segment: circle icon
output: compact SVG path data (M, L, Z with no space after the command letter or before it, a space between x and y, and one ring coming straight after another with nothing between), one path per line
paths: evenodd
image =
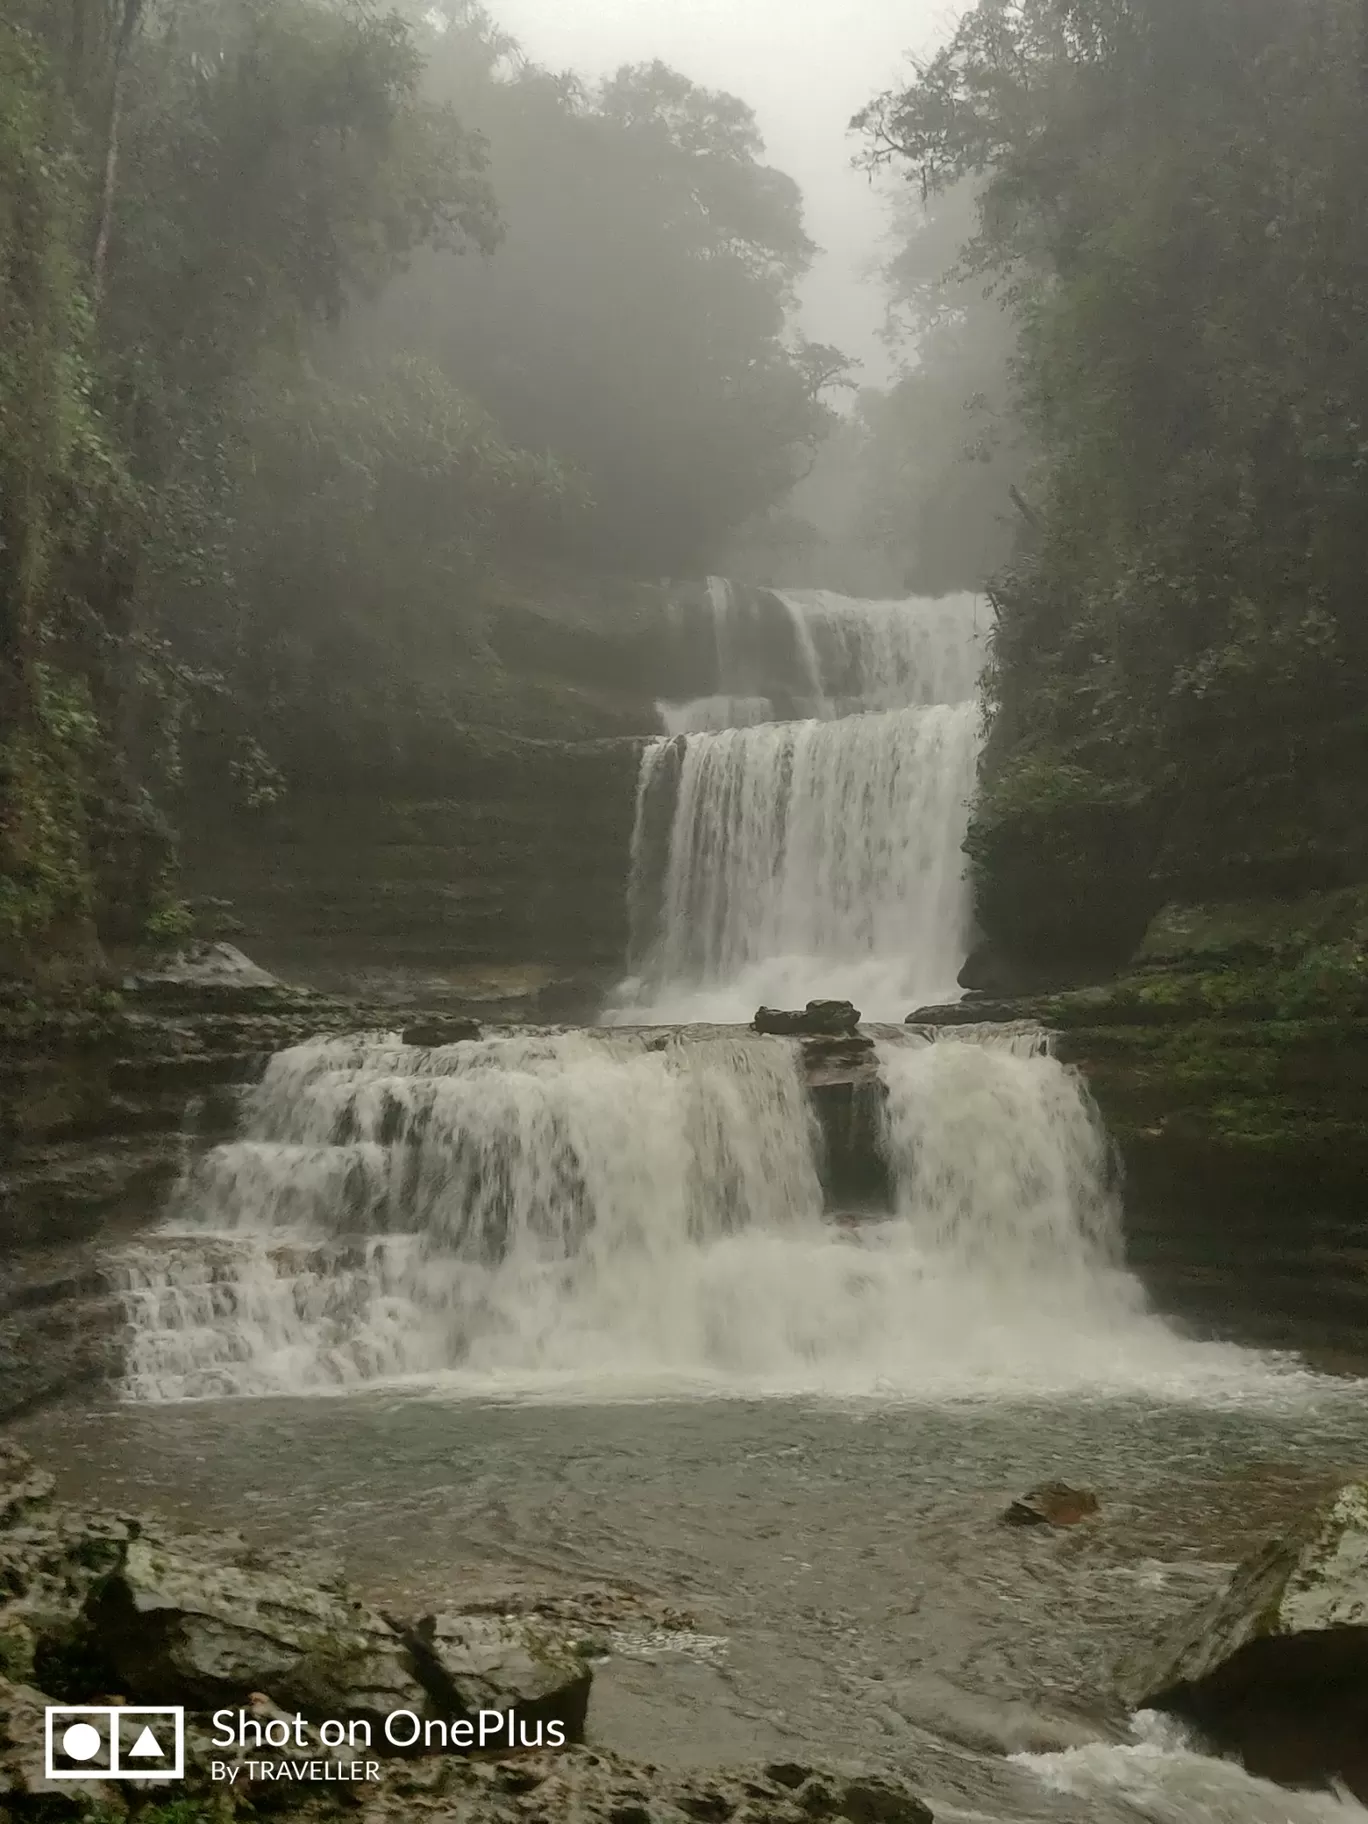
M66 1729L62 1737L62 1746L65 1753L72 1759L83 1762L93 1760L104 1748L104 1740L99 1730L90 1723L74 1723Z

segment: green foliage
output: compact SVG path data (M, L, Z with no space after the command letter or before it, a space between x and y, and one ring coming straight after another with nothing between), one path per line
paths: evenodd
M190 907L183 900L170 898L155 908L149 915L144 926L144 934L148 942L157 947L171 947L189 937L195 929L195 919Z
M175 936L185 923L169 879L171 834L162 807L181 781L185 731L217 713L235 777L250 802L269 802L279 779L253 731L232 714L228 692L242 681L211 664L239 582L230 565L256 524L241 455L257 435L253 390L264 359L300 363L308 339L397 274L419 247L494 246L498 230L479 140L420 93L423 60L413 32L396 16L314 0L210 0L126 7L111 0L18 0L0 23L0 534L0 923L9 966L61 943L88 949L90 917L108 937ZM489 457L480 506L515 517L527 488L512 455L487 437L460 477ZM90 257L98 221L110 248L98 274Z
M93 888L85 843L84 778L78 753L51 740L23 732L0 744L0 803L5 817L0 829L0 956L14 965L25 949L48 936L68 941L80 932L91 912Z
M563 462L510 447L488 414L427 361L401 355L382 365L332 363L327 370L284 361L262 367L235 397L232 438L221 450L216 512L229 585L201 596L198 615L190 625L168 629L183 665L208 685L197 694L197 725L228 758L228 772L240 804L259 810L281 799L285 768L311 773L323 764L346 768L348 747L400 753L406 725L449 716L464 679L483 659L483 599L490 552L513 547L528 555L553 548L587 507L583 482Z
M995 586L994 725L974 839L979 880L998 934L1010 937L1015 914L1003 889L1036 833L1020 791L1022 756L1047 751L1147 810L1128 825L1135 852L1123 867L1124 891L1146 915L1171 893L1193 898L1333 885L1367 876L1368 624L1362 585L1368 548L1362 486L1368 471L1368 246L1360 203L1368 130L1363 83L1368 25L1358 0L1310 0L1291 6L1243 0L982 0L906 91L881 97L864 116L873 158L903 164L932 192L971 180L979 186L979 219L965 261L1009 299L1021 330L1016 362L1022 413L1038 458L1019 552ZM1111 867L1117 826L1098 820L1091 837L1094 868ZM1106 935L1115 956L1133 936L1123 921Z
M1307 951L1283 979L1278 1000L1279 1012L1287 1018L1331 1004L1340 1006L1346 1011L1368 1011L1368 954L1359 943L1348 941L1335 945L1318 946Z
M188 928L176 888L172 812L191 781L258 811L278 802L289 779L436 755L473 704L491 725L531 713L500 668L499 566L700 567L736 525L784 497L834 420L826 395L846 383L844 357L790 333L795 287L811 256L794 183L768 167L751 110L656 63L623 70L594 87L532 67L474 6L336 4L334 0L13 0L0 24L0 833L0 925L7 964L59 944L171 942Z

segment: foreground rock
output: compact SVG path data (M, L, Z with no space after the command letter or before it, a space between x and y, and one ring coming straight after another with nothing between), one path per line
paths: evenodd
M759 1033L780 1036L820 1037L855 1034L862 1015L851 1003L842 1001L816 1000L808 1002L802 1011L759 1008L753 1020L753 1029Z
M425 1755L383 1761L367 1776L364 1759L351 1777L320 1779L318 1752L255 1750L248 1756L215 1751L203 1719L189 1718L187 1728L185 1785L151 1787L154 1805L174 1794L175 1824L222 1824L264 1816L357 1817L367 1824L572 1824L828 1824L934 1824L934 1814L901 1779L837 1772L797 1763L705 1770L667 1769L582 1746L501 1756ZM142 1815L146 1797L110 1782L80 1787L45 1780L40 1769L44 1694L0 1679L0 1816L19 1824L51 1824L68 1819L100 1824ZM233 1782L209 1777L215 1760L235 1772ZM269 1707L257 1703L252 1716L271 1721ZM26 1745L31 1737L40 1744L36 1759Z
M901 1780L783 1763L744 1769L678 1771L626 1760L583 1746L593 1655L608 1651L600 1635L554 1600L494 1614L487 1599L411 1622L372 1610L328 1569L285 1550L265 1561L234 1534L174 1536L154 1522L74 1508L53 1500L52 1481L18 1448L0 1440L0 1819L7 1824L108 1824L150 1816L178 1824L230 1824L264 1815L359 1819L366 1824L734 1824L933 1824L932 1813ZM44 1772L45 1707L51 1704L184 1704L186 1711L184 1784L49 1779ZM213 1711L243 1712L243 1739L226 1742ZM323 1720L364 1732L345 1747L328 1743ZM482 1722L493 1736L483 1753L470 1754Z
M1134 1707L1166 1710L1194 1724L1221 1752L1234 1753L1256 1774L1296 1786L1343 1780L1360 1799L1368 1799L1368 1482L1347 1485L1309 1515L1304 1523L1240 1566L1223 1594L1178 1626L1152 1651L1120 1669L1120 1694Z
M15 1446L0 1446L0 1669L19 1681L45 1681L61 1702L99 1701L115 1693L130 1701L210 1710L261 1698L312 1718L364 1719L377 1729L398 1708L446 1719L476 1718L482 1709L559 1725L566 1741L582 1739L591 1673L575 1636L531 1617L450 1614L409 1622L373 1611L328 1571L286 1552L265 1563L235 1534L175 1537L133 1517L90 1514L52 1500L52 1485Z

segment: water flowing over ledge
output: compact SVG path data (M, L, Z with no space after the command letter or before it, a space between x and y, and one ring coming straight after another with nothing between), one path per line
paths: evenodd
M770 597L783 607L777 629L760 621L756 604L714 578L710 590L719 690L710 697L659 706L666 734L645 752L640 770L630 892L633 971L608 1018L682 1021L746 1019L761 1001L782 1005L819 995L853 1000L873 1018L898 1019L915 1004L953 997L968 938L969 904L962 850L979 749L978 673L982 662L981 610L974 597L865 603L814 590Z
M1034 1045L888 1037L878 1050L887 1096L884 1139L897 1193L889 1219L846 1231L824 1219L818 1137L793 1043L736 1032L700 1036L602 1030L486 1039L425 1052L381 1038L323 1042L279 1054L249 1104L243 1139L215 1149L188 1170L165 1230L122 1254L120 1267L132 1330L125 1391L133 1399L330 1390L416 1377L465 1391L642 1394L680 1391L953 1397L1146 1387L1175 1393L1240 1377L1254 1358L1179 1340L1151 1313L1123 1265L1105 1140L1074 1076Z

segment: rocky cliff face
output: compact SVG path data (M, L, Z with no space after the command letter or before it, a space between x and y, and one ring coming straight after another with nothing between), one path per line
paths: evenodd
M317 716L272 736L286 790L270 805L242 808L222 767L223 745L205 744L179 817L185 889L212 934L230 936L267 964L324 986L371 991L383 976L427 979L430 994L452 992L517 1017L585 1017L595 997L583 985L618 973L627 953L627 882L640 753L660 727L656 699L691 699L719 691L723 664L779 700L802 687L791 620L780 599L764 589L738 589L727 594L724 635L721 598L705 584L656 585L609 579L574 585L542 576L503 593L489 611L483 651L467 677L444 681L443 707L386 699L382 688L343 704L321 686ZM529 973L500 992L496 974L511 967ZM579 993L556 992L569 978L581 979Z
M384 973L457 977L506 963L541 969L545 979L619 969L626 952L626 887L641 741L624 738L581 742L485 740L477 751L453 741L451 774L445 782L396 780L293 790L278 808L257 814L224 815L204 806L187 829L184 845L185 885L194 898L228 913L223 928L264 962L304 979L343 986Z

